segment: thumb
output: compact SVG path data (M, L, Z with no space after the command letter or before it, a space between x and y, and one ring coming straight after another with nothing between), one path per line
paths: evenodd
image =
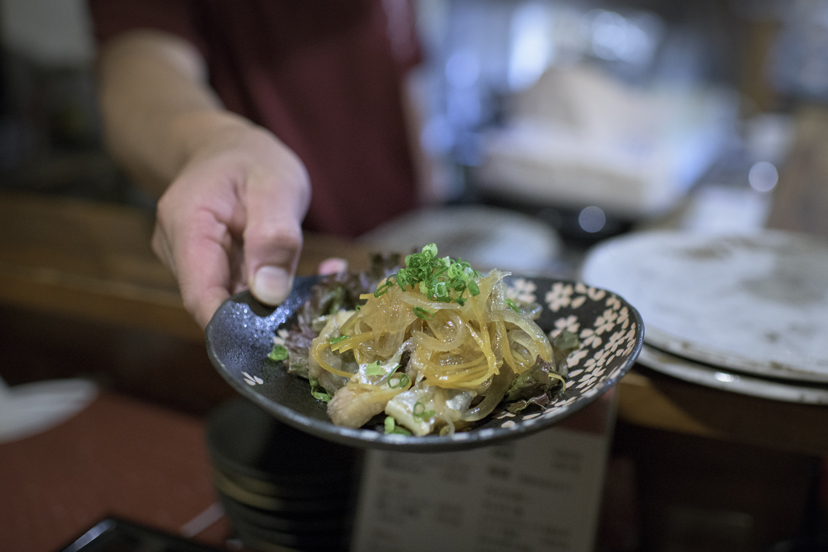
M245 255L251 293L261 302L270 305L280 304L288 295L292 287L294 274L302 245L301 229L298 221L282 220L262 220L251 217L245 236Z
M250 186L247 207L247 224L244 234L245 266L248 276L248 282L251 292L258 301L269 305L277 305L284 301L292 289L293 279L303 242L301 223L307 208L307 199L301 188L275 185L271 182L257 193L253 192L256 187Z

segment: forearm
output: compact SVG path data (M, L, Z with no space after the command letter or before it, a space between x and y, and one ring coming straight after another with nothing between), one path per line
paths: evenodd
M98 61L99 89L107 148L138 182L157 195L161 194L192 156L211 137L251 126L247 121L224 110L207 84L205 64L198 51L190 44L171 35L147 31L136 31L114 40L103 49Z

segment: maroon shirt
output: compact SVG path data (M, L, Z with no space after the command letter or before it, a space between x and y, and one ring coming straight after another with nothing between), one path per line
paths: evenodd
M347 236L358 235L416 206L416 183L402 107L402 79L406 70L418 61L419 54L411 7L403 0L89 0L97 41L102 44L119 33L139 28L161 30L181 36L195 45L206 59L212 85L227 108L272 131L304 161L314 191L304 228Z

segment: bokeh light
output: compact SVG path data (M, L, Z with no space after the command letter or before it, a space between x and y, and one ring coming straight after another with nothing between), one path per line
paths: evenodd
M585 231L589 233L596 233L602 230L606 223L606 216L603 210L596 206L588 206L581 211L578 218L579 226Z
M765 161L761 161L754 164L750 169L748 177L750 186L755 190L762 193L766 193L772 190L776 185L778 181L778 172L776 168L772 163Z

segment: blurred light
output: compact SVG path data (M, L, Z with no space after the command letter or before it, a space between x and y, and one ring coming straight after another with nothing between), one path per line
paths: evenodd
M721 372L714 372L714 378L719 381L727 383L734 382L737 378L733 375Z
M596 233L603 229L606 223L606 217L603 210L596 206L590 206L583 209L580 213L578 219L579 224L583 230L589 233Z
M508 79L510 87L514 90L521 90L535 83L548 66L553 55L554 46L551 41L550 17L545 6L534 3L530 3L518 8L513 17L511 27L511 47L508 70Z
M469 52L460 51L453 54L447 61L445 70L447 79L450 84L457 88L467 88L473 86L478 80L480 73L480 65L476 56Z
M610 61L615 61L619 60L631 64L643 66L651 62L661 35L663 24L659 18L646 12L637 12L627 17L615 12L598 9L585 13L581 22L581 33L591 43L593 53L600 58Z
M766 193L772 190L776 185L778 181L778 171L774 165L766 161L761 161L754 164L750 169L748 177L750 186L755 190L759 192Z
M628 46L627 41L627 29L626 20L617 13L600 10L592 21L592 29L593 47L596 54L601 58L609 60L621 58Z

